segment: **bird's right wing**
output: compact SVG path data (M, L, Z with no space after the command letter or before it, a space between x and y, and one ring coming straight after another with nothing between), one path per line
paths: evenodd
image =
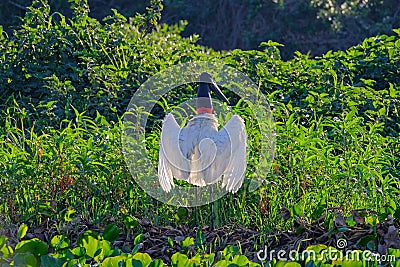
M174 185L173 178L175 176L179 173L179 169L176 167L178 163L181 165L186 163L184 162L176 162L183 156L179 148L179 136L181 128L180 128L172 114L168 114L163 122L162 130L160 140L159 160L158 169L158 178L161 186L164 191L169 192Z
M224 171L223 176L222 187L225 187L228 192L236 193L242 185L244 180L247 163L246 158L247 138L247 134L245 129L245 125L243 120L239 115L234 115L219 132L220 140L223 140L223 147L220 156L220 160L225 160L227 165Z

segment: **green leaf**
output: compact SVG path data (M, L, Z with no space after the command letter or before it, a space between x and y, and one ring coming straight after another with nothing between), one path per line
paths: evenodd
M228 263L230 262L226 260L221 260L217 262L217 264L216 262L214 266L223 267L227 267L231 264Z
M52 257L54 256L48 255L42 255L40 258L41 263L41 267L62 267L66 260L61 259L57 258Z
M158 259L154 260L149 266L150 267L162 267L164 266L164 262L162 260Z
M280 261L277 261L274 267L281 267L285 266L285 265L287 262L279 260Z
M37 258L32 253L28 252L23 252L25 253L16 253L14 256L14 265L18 266L31 267L38 267L39 265Z
M293 206L293 215L300 216L300 217L304 216L304 205L303 205L300 203L299 203Z
M48 253L48 245L37 238L33 238L33 239L21 241L16 245L15 250L16 253L22 253L29 252L36 256L39 256L44 255Z
M236 264L240 266L248 266L246 265L250 262L246 256L242 255L237 255L233 258L232 263Z
M317 253L320 253L328 248L326 245L322 244L317 244L319 245L312 245L307 247L306 250L309 251L313 251Z
M337 260L332 262L332 265L336 266L347 267L363 267L363 261L351 260Z
M70 240L66 237L62 235L57 235L53 237L50 242L51 246L56 250L67 248L70 246Z
M66 254L69 260L70 259L79 258L85 256L86 254L86 249L83 247L75 247L77 248L69 249L66 252Z
M174 242L172 238L170 237L168 237L167 240L170 247L173 248L174 246Z
M268 42L261 42L259 46L260 47L266 46L269 47L273 47L280 46L280 47L284 46L284 45L274 41L270 40L266 41Z
M0 259L3 258L11 258L14 252L11 246L7 245L8 244L3 244L3 246L0 245Z
M76 212L73 208L69 207L66 211L64 215L64 220L67 222L71 222L73 218L76 213Z
M355 226L356 224L355 220L354 220L353 216L351 216L346 219L346 224L351 227Z
M189 260L187 256L178 252L174 254L173 254L171 258L171 265L174 267L186 267L190 265L190 264Z
M119 236L120 232L120 230L117 226L113 224L108 224L105 229L103 234L103 238L111 242L115 241Z
M1 247L6 244L6 243L8 239L6 236L0 236L0 247Z
M145 235L143 234L139 234L135 237L134 241L134 245L136 245L143 241L145 237Z
M124 218L124 222L126 226L128 229L132 229L138 226L139 226L139 222L138 221L135 217L131 216L127 216Z
M180 222L188 217L188 213L189 213L187 209L188 208L180 207L177 212L174 216L177 221Z
M325 200L321 200L318 205L314 211L311 215L312 219L316 220L316 219L320 218L323 213L324 215L325 210L327 207Z
M187 237L182 241L180 242L180 246L184 249L188 248L189 246L194 245L194 238L192 237Z
M151 257L146 253L137 253L131 258L133 259L132 264L133 262L133 266L139 266L146 267L150 265L152 261ZM134 261L141 263L141 265L135 265Z
M229 260L231 260L234 256L239 255L239 248L237 246L229 245L225 247L222 253L224 259Z
M121 266L120 263L125 262L127 258L127 256L125 255L117 255L119 256L110 257L106 258L102 263L101 266L104 267L108 267Z
M395 98L397 95L398 94L396 89L394 87L393 83L389 83L389 96L393 98Z
M367 244L371 241L372 241L376 239L376 236L374 235L369 235L365 236L362 236L364 237L360 238L356 244L356 246L361 247L367 247Z
M112 254L113 250L112 250L110 242L106 240L100 240L97 234L93 233L94 232L87 231L78 239L77 244L77 245L82 247L86 249L86 254L97 261L101 261L103 258Z
M135 245L131 252L132 256L133 255L139 251L139 249L143 246L141 245L143 244L139 243Z
M388 249L388 253L389 255L393 255L397 258L400 259L400 249L398 248L390 248Z
M19 228L17 233L17 237L20 239L24 238L28 230L28 226L27 225L23 223L24 224L21 224Z

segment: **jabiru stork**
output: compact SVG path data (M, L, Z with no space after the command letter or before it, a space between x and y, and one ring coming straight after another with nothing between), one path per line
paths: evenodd
M158 177L160 185L165 192L170 192L175 185L173 179L182 180L187 182L193 185L202 187L222 181L221 187L226 189L229 192L236 193L243 183L247 164L246 159L247 137L244 121L239 115L234 115L221 130L218 130L219 123L213 112L212 100L209 92L212 91L222 100L229 104L228 100L213 80L211 75L204 71L200 76L196 104L196 110L197 114L187 124L182 130L171 113L166 116L163 122L160 143L158 171Z

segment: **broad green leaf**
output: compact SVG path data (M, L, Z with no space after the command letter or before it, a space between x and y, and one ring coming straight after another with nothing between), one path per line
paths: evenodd
M174 216L176 220L180 222L181 221L187 218L188 216L188 212L187 208L181 207L180 207L177 212Z
M188 267L190 264L190 262L187 256L178 252L174 254L173 254L171 258L171 263L173 267Z
M77 245L82 247L86 249L86 254L92 258L94 258L97 260L101 261L101 259L112 254L113 252L110 242L106 240L101 240L93 236L92 237L92 233L84 233L79 239L77 243Z
M83 247L77 247L75 248L66 250L67 257L70 259L78 258L82 257L86 255L86 249Z
M126 255L119 255L117 256L109 257L104 260L101 265L103 267L109 267L120 266L119 264L126 261L127 258Z
M236 264L240 266L246 266L249 262L248 258L244 255L237 255L232 259L232 263Z
M14 256L14 265L18 266L33 267L39 267L39 264L37 258L32 253L28 252L23 252L25 253L16 253Z
M51 246L56 250L62 249L66 248L70 246L70 242L68 238L62 235L57 235L53 237L50 242Z
M43 255L40 257L41 263L41 267L62 267L63 265L66 261L62 259L56 258L50 255Z
M131 261L133 266L136 267L146 267L150 265L152 261L151 257L146 253L137 253L132 257Z
M316 253L320 253L324 250L327 250L328 248L329 247L323 244L319 244L317 245L312 245L307 247L306 250L311 251L315 251Z
M115 241L119 236L120 230L117 226L113 224L109 224L105 229L103 234L103 238L111 242Z
M33 239L21 241L16 245L15 250L16 253L23 253L27 252L31 253L36 256L40 256L39 257L48 253L48 245L37 238L33 238Z

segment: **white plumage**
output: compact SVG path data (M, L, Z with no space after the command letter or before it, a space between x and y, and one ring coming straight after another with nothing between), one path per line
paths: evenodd
M234 115L226 124L222 129L218 131L218 122L216 118L213 114L205 113L200 113L188 122L187 126L181 129L172 114L168 114L163 122L160 144L158 172L159 181L163 190L169 192L174 186L173 178L184 181L197 186L204 186L216 183L222 179L221 186L230 192L235 193L242 185L244 179L246 167L246 158L247 136L243 119L239 115Z

